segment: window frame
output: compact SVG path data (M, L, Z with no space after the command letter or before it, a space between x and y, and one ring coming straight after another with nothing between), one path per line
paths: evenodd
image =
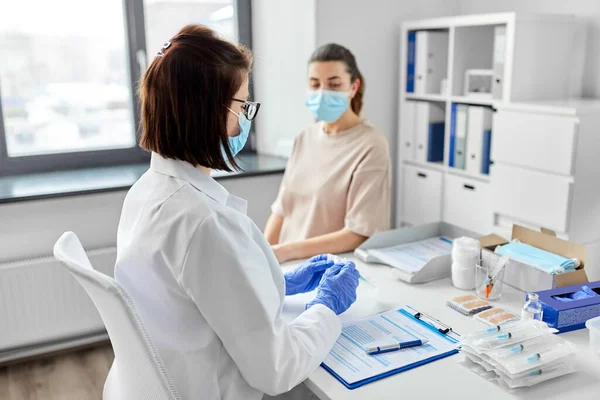
M131 148L81 151L14 157L9 157L8 153L2 104L1 87L0 81L0 176L6 176L63 170L124 165L149 162L150 154L143 150L137 145ZM123 4L128 68L131 81L132 110L136 144L139 140L140 130L140 105L136 94L138 82L147 66L150 55L146 55L146 41L144 11L144 0L122 0ZM233 0L237 20L238 41L251 49L252 41L251 10L251 0ZM248 152L254 152L254 146L250 145L244 149Z

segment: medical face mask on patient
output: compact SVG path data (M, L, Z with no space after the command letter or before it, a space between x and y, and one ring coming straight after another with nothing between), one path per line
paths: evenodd
M559 255L552 253L518 241L514 241L505 245L497 247L495 251L498 254L507 256L514 260L525 264L552 275L559 274L576 269L579 265L579 260L575 259L568 259Z
M238 117L238 123L240 127L240 135L232 137L228 137L228 141L230 149L234 157L242 150L246 143L248 138L251 125L251 121L248 120L243 113L236 113L230 109L228 110Z
M322 121L330 123L337 121L349 106L349 93L342 91L318 90L316 91L309 91L306 100L306 105L316 118Z

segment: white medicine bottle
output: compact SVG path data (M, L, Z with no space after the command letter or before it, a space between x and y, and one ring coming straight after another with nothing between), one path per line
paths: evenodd
M521 320L537 320L542 321L543 313L542 305L539 301L539 296L535 293L529 293L527 296L527 300L522 308L521 315Z

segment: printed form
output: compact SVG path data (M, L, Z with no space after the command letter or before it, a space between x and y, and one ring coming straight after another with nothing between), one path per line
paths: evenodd
M368 249L369 254L375 257L384 263L410 274L416 273L428 262L436 257L451 254L452 248L452 244L451 240L443 237L435 237L420 241L379 249Z
M457 349L457 341L430 328L421 322L399 310L391 310L359 321L349 322L343 325L342 333L324 363L331 370L350 385L354 383L445 354ZM426 338L430 341L424 345L377 355L366 355L366 349L375 346L407 341Z

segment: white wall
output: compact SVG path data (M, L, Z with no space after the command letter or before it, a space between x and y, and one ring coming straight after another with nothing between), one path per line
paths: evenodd
M295 136L304 128L314 121L304 104L306 93L307 60L315 47L315 0L252 0L252 13L254 61L254 98L263 105L255 123L258 134L257 148L260 153L273 155L288 156Z
M588 97L600 97L600 0L577 0L571 1L555 0L459 0L459 14L475 14L513 11L526 13L547 14L569 14L577 16L587 23L587 42L584 75L583 96Z

